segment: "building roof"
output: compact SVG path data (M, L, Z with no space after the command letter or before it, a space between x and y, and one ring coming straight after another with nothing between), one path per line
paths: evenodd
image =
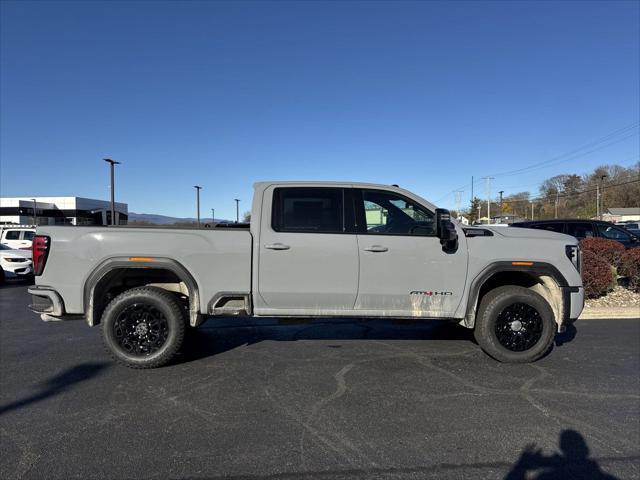
M616 208L607 208L608 212L612 215L640 215L640 207L620 207Z

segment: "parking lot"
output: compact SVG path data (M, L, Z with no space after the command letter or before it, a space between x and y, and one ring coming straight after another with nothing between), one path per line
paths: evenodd
M25 284L11 283L0 288L0 439L1 443L0 478L14 479L169 478L314 478L538 478L598 478L602 472L621 479L640 478L640 320L584 320L566 334L551 354L532 365L501 365L483 354L465 329L437 322L327 320L295 325L269 320L229 319L208 323L191 335L179 360L165 368L147 371L129 370L113 363L102 346L99 329L87 327L82 321L46 324L25 308L29 301Z

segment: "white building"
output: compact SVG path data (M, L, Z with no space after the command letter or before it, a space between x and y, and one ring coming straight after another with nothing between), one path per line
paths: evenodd
M621 207L617 208L608 208L606 213L602 214L602 219L608 221L614 222L619 221L640 221L640 207Z
M0 197L0 224L25 224L52 225L107 225L111 223L110 201L76 197ZM128 205L124 203L115 202L116 224L127 224L128 216ZM35 217L34 214L34 202L35 204Z

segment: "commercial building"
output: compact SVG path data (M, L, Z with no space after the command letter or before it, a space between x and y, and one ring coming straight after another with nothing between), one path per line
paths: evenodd
M640 221L640 207L621 207L617 208L608 208L606 213L602 214L602 219L608 221L612 222L621 221Z
M111 206L109 201L77 197L0 197L0 224L9 224L66 225L106 225L111 224ZM121 225L127 224L128 218L128 204L115 202L115 223Z

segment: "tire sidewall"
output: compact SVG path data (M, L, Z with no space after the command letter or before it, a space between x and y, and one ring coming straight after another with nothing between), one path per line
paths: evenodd
M166 363L165 357L172 357L182 341L184 332L184 319L178 307L170 302L170 298L149 289L125 292L117 297L108 305L103 314L102 321L104 341L111 353L120 361L130 366L156 366ZM135 304L146 304L158 309L166 317L168 328L168 336L162 347L157 351L147 356L141 356L131 355L119 345L115 336L114 325L120 314L128 307Z
M555 337L556 325L553 311L545 299L537 293L522 287L500 289L484 300L480 310L479 324L475 326L477 331L476 339L485 352L499 361L517 363L534 361L545 355L550 348ZM524 303L536 309L542 321L543 329L541 337L533 347L521 352L512 351L502 345L497 338L495 328L498 316L505 308L515 303Z

